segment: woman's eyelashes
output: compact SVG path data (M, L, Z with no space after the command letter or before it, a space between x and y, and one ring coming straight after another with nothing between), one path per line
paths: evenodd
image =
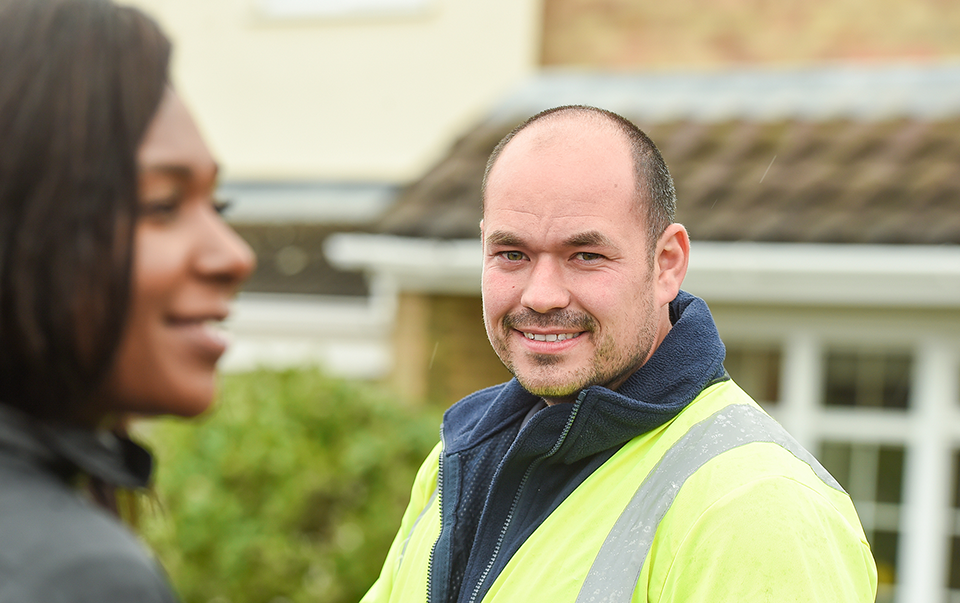
M219 215L223 216L233 205L234 201L231 199L227 199L215 197L210 200L214 209Z
M187 200L187 195L179 189L153 196L147 196L140 202L139 213L141 217L163 221L168 221L176 218L182 207ZM233 205L233 200L217 197L208 197L205 201L216 214L223 216Z
M182 195L179 192L161 197L146 198L140 204L140 217L161 221L169 221L175 218L183 201Z

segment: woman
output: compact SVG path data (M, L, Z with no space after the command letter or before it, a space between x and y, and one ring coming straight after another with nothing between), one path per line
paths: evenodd
M127 416L168 414L191 416L206 410L215 395L215 365L227 345L210 325L227 317L229 301L255 265L251 250L222 220L213 197L218 169L189 114L168 81L169 43L153 21L134 9L118 7L108 0L0 0L0 602L163 602L176 600L161 571L131 533L110 512L114 488L140 488L149 482L150 455L132 442L110 432Z

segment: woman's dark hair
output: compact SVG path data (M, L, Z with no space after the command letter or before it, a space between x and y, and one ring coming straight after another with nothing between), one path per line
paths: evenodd
M74 418L101 382L119 345L130 299L133 239L138 203L137 150L167 86L170 44L155 22L136 9L118 6L107 0L0 0L0 401L40 418L53 420Z

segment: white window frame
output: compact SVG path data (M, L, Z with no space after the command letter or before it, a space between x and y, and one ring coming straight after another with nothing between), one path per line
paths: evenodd
M257 10L261 16L271 19L325 19L408 16L415 16L426 14L438 0L257 0Z
M905 446L905 454L897 558L897 582L896 603L949 600L953 603L960 601L960 593L947 591L949 540L955 518L950 489L953 479L952 455L960 445L960 321L953 311L941 317L923 318L924 312L872 309L861 313L847 309L754 307L711 303L723 339L738 342L781 340L781 400L769 410L805 447L815 452L822 440ZM825 352L831 348L861 345L911 350L913 357L909 409L868 409L825 407L822 402Z

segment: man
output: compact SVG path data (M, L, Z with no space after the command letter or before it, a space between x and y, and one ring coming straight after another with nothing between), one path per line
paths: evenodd
M410 503L379 579L363 600L367 602L684 602L873 602L877 571L852 502L833 478L729 379L723 368L724 349L705 303L680 290L689 257L689 238L683 226L673 222L676 193L657 147L638 129L620 116L591 107L562 107L536 115L508 135L493 152L483 181L483 294L484 323L492 346L516 379L469 395L445 413L441 443L418 472Z

